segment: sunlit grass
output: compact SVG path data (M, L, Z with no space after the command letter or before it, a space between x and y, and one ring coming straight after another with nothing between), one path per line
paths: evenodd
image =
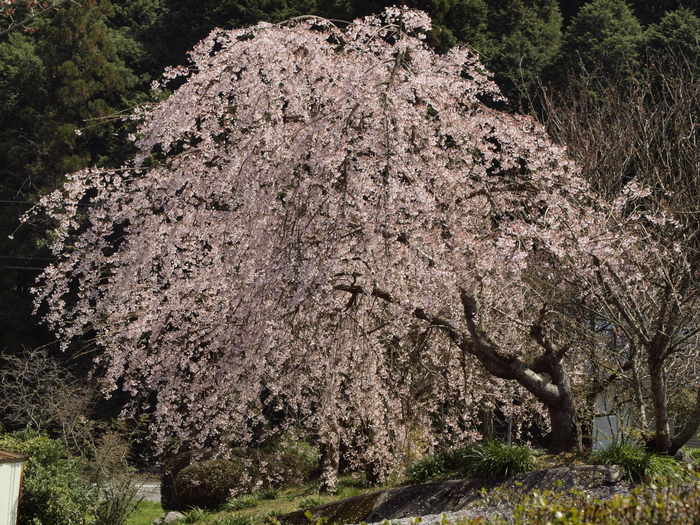
M148 501L142 501L137 508L135 512L131 515L127 521L127 525L152 525L153 520L163 515L164 511L160 503Z
M273 494L246 495L238 498L229 505L225 505L218 511L211 511L203 514L201 519L192 521L196 513L185 513L190 519L186 522L196 525L231 525L261 524L273 517L289 513L307 507L311 502L320 505L378 490L382 487L365 488L361 479L350 477L344 477L339 480L338 491L335 495L318 494L317 485L311 484L279 490L275 494L276 498L270 499ZM162 510L154 515L149 514L150 518L144 517L144 521L129 521L129 525L150 525L153 519L163 514ZM245 500L245 505L238 504Z

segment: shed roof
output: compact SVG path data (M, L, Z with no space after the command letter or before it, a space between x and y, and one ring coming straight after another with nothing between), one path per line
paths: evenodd
M9 463L22 462L28 459L24 456L9 452L0 450L0 463Z

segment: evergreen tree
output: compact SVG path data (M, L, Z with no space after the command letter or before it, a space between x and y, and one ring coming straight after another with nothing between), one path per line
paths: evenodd
M695 12L696 15L700 15L700 0L630 0L630 4L635 14L644 26L657 23L669 12L684 8Z
M624 0L594 0L580 10L567 29L556 74L560 78L566 77L567 71L582 72L602 78L624 78L632 75L639 68L639 52L644 38L644 34L640 23Z
M522 105L525 99L535 88L542 73L557 57L560 49L562 36L561 30L562 19L557 2L550 0L510 0L506 2L495 0L489 0L488 31L488 44L482 51L484 62L495 74L495 79L506 95L518 105Z
M645 36L645 49L649 60L658 60L670 55L675 59L686 60L695 66L700 73L700 18L690 10L684 8L666 13L659 23L651 26L647 29Z
M29 23L3 35L0 40L0 170L0 230L0 295L0 320L5 328L0 336L0 348L16 348L22 344L33 346L42 342L44 335L37 330L31 317L31 304L28 291L37 272L47 261L41 246L45 232L30 230L28 225L17 230L19 215L37 195L53 189L61 182L64 174L94 163L109 165L118 163L127 152L115 136L125 133L124 125L112 116L127 108L145 79L139 79L126 62L137 63L141 47L125 32L111 27L111 17L116 14L109 0L82 0L78 2L66 2L31 19Z

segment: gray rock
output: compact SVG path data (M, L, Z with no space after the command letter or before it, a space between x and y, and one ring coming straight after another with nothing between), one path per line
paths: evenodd
M674 455L674 459L684 464L693 464L693 457L689 454L688 450L684 448L680 448Z
M155 525L162 525L166 524L173 523L185 517L182 513L175 511L170 511L160 518L158 518L152 522Z
M607 484L613 484L617 483L621 481L623 476L623 472L621 467L617 465L606 466L606 478L605 480Z

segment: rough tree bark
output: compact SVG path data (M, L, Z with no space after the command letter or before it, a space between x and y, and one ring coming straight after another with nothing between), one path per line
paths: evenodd
M454 321L430 314L421 308L413 308L413 316L443 330L460 350L477 358L487 371L498 378L516 381L545 405L551 418L552 430L549 448L554 452L573 450L580 447L580 434L569 376L561 363L570 347L556 348L554 344L546 338L541 326L536 325L531 328L531 337L545 351L530 364L519 358L505 353L475 323L477 312L476 300L464 289L459 290L467 329L466 333L458 328ZM370 293L360 286L339 284L334 289L354 294L367 295L379 298L387 302L398 304L398 301L388 292L375 287Z

